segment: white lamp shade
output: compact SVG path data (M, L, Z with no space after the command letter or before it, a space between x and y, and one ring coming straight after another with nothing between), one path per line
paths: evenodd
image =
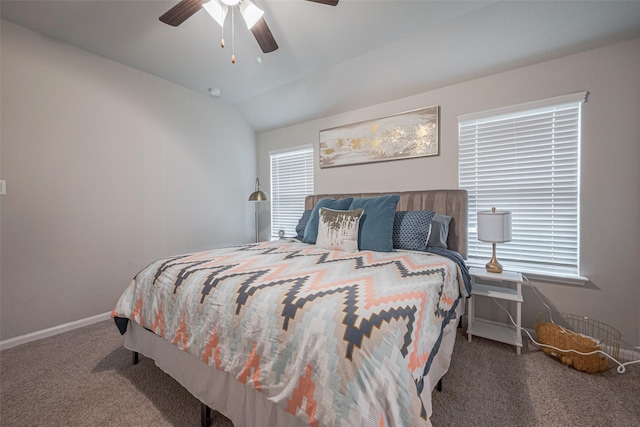
M511 211L501 211L493 210L491 211L481 211L477 212L478 240L486 242L501 243L511 241Z
M205 9L214 19L220 26L223 26L226 17L228 13L228 8L227 4L220 3L218 0L212 0L207 2L202 5Z
M251 29L260 19L265 12L260 9L252 2L249 0L243 0L239 6L240 12L246 24L248 29Z

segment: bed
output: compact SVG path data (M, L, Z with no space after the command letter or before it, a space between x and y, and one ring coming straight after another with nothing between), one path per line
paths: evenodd
M431 413L431 393L449 367L458 322L464 310L464 298L470 295L470 283L464 262L467 249L467 195L465 190L431 190L406 192L326 195L310 195L304 200L308 224L299 239L290 238L176 256L155 261L136 275L117 303L112 314L129 350L149 357L203 403L202 423L207 425L211 407L229 418L237 426L286 426L321 425L346 426L428 426ZM430 217L430 228L448 247L414 248L413 232L419 222L406 227L404 218L422 218L428 210L447 220L449 231L436 228L435 218ZM377 244L389 245L387 239L377 240L379 229L387 233L390 204L394 239L402 233L405 239L388 252ZM352 240L355 220L356 247L336 245L335 233L347 232ZM319 217L318 230L313 230L314 217ZM334 238L327 247L327 232ZM385 218L381 227L378 218Z

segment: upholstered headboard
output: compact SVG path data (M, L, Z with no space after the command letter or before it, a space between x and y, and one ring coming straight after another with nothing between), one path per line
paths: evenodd
M399 194L400 198L397 207L397 211L418 210L431 210L437 213L452 216L447 243L448 248L459 253L466 259L467 255L467 246L468 202L466 190L456 189L452 190L433 190L379 193L344 194L332 194L310 195L305 197L305 209L313 209L318 200L325 198L366 197L373 197L391 194Z

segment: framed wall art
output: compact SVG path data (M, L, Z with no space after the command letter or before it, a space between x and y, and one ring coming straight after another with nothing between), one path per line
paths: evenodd
M376 162L439 155L439 106L431 106L394 115L324 130L320 131L319 152L320 168L323 168Z

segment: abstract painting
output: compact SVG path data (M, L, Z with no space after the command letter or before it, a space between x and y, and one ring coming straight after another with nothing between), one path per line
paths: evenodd
M437 155L439 148L438 134L439 112L439 106L432 106L386 117L333 128L320 131L319 152L320 167L322 168L394 160Z

